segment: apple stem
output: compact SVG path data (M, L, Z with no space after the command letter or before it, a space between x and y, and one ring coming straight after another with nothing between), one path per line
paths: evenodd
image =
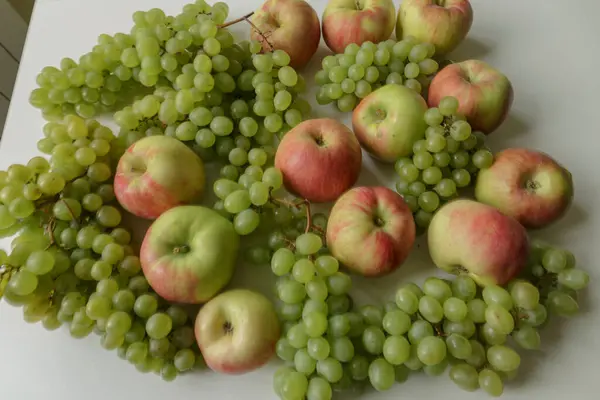
M173 251L174 254L182 254L186 253L190 250L189 246L185 245L181 246L179 246L174 248Z
M218 25L218 28L225 28L240 22L246 20L254 14L254 12L251 12L241 17L231 21Z

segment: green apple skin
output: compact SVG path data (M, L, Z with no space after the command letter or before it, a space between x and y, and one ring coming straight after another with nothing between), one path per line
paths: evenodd
M545 227L559 219L565 214L572 202L573 194L573 182L571 174L555 160L548 155L537 151L523 148L512 148L501 151L495 155L495 160L492 166L479 172L475 188L475 196L478 201L492 206L513 217L527 228L536 229Z
M180 141L168 136L156 135L143 138L131 145L119 160L114 179L114 187L115 195L121 206L131 213L142 218L155 219L164 212L173 207L194 202L200 199L204 191L205 181L204 167L201 159L188 147Z
M237 289L221 293L203 306L199 312L195 321L195 334L198 345L208 367L214 371L226 374L242 374L256 369L267 363L274 356L276 344L280 337L280 325L273 304L263 295L249 290Z
M459 199L450 202L441 207L432 218L428 230L428 245L430 255L435 265L452 274L466 273L474 279L480 286L495 285L504 285L520 273L527 262L529 253L529 243L527 233L524 227L515 219L502 213L494 207L471 200Z
M321 39L321 31L320 22L317 14L310 4L303 0L267 0L251 17L252 22L262 34L251 28L251 39L261 42L265 53L278 49L284 50L290 57L290 65L295 68L302 68L308 63L317 50Z
M473 10L468 0L402 0L399 7L396 26L396 35L399 40L410 36L415 38L420 42L427 42L435 45L437 55L447 54L458 46L466 36L472 26L473 18Z
M427 126L424 120L424 114L427 109L427 105L425 101L418 93L404 86L393 84L389 84L374 91L363 99L353 112L352 119L353 129L361 145L369 154L382 161L393 164L399 157L411 156L414 143L420 139L424 138Z
M480 131L486 134L490 134L498 128L505 119L512 105L514 94L512 85L508 77L490 65L480 60L468 60L448 65L438 72L431 82L428 91L428 103L430 107L437 107L442 99L447 96L455 97L459 103L458 113L464 115L474 131Z
M327 225L326 240L332 255L349 269L364 276L374 277L388 274L400 267L410 252L414 243L416 230L412 213L400 195L386 187L356 187L343 194L334 205L331 211Z
M140 260L144 274L150 285L158 295L171 302L193 304L204 303L220 292L232 277L239 249L239 237L230 221L211 209L200 206L179 206L169 210L156 219L146 233L140 251Z
M360 45L367 41L377 43L389 39L394 29L395 17L395 8L392 0L330 0L327 5L322 17L322 32L325 43L335 53L343 53L348 44L354 43Z

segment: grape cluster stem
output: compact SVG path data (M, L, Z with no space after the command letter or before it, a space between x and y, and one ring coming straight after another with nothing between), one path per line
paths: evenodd
M255 31L260 35L262 39L261 42L266 43L269 47L269 51L273 51L274 47L269 41L266 35L249 19L255 12L251 12L243 16L223 24L218 25L219 28L225 28L233 25L242 21L246 21L252 28Z

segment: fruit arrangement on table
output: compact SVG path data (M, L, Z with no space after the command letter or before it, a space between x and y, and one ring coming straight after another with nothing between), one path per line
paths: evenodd
M77 61L65 57L59 67L43 68L29 100L47 120L37 147L43 155L0 171L0 234L14 237L9 251L0 250L0 298L22 308L25 322L40 323L50 331L66 325L75 339L98 333L102 346L133 364L141 372L155 372L168 382L181 373L207 367L220 373L239 374L259 368L276 356L284 362L273 378L273 390L283 400L326 400L345 390L388 390L419 370L432 377L446 373L459 388L500 396L518 372L521 352L540 349L540 329L551 315L570 318L578 312L577 294L590 280L569 251L530 239L527 230L546 227L564 215L573 199L573 179L567 170L550 156L531 149L513 148L494 154L486 147L486 137L500 126L512 105L513 91L509 78L481 60L453 62L443 58L466 37L474 16L468 0L403 0L397 11L391 0L330 0L321 21L311 6L302 0L268 0L255 12L227 22L228 5L197 0L173 18L159 9L134 13L131 33L101 34L95 47ZM383 305L356 305L350 295L352 273L372 277L388 275L404 263L418 235L426 234L431 261L448 275L427 278L422 286L400 281L394 300ZM331 118L311 119L310 105L302 96L306 83L299 72L316 53L322 35L333 54L325 56L315 78L319 105L333 103L340 112L352 112L352 129ZM227 288L240 257L260 268L269 266L276 277L275 303L256 291ZM357 186L364 151L398 173L396 188ZM152 222L141 243L135 243L123 217L127 213ZM251 40L236 40L227 27L249 23ZM93 118L110 111L119 129L116 133ZM209 208L203 204L208 181L217 199ZM313 211L315 203L332 203L330 214ZM209 165L221 168L215 181L204 169ZM254 245L240 256L245 240ZM467 188L474 188L474 200L468 198Z

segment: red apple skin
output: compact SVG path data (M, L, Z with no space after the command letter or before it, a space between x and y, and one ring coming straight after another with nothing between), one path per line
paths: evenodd
M349 269L364 276L373 277L389 274L401 266L408 255L414 243L415 237L415 225L412 214L402 197L393 191L385 187L358 187L350 190L340 197L333 207L328 221L326 235L327 243L332 255ZM377 226L375 222L378 218L384 226Z
M289 131L283 138L277 150L275 157L275 166L282 171L285 187L289 191L312 202L319 203L334 201L343 193L356 183L362 167L362 154L359 142L350 129L338 121L328 118L305 120Z
M322 16L322 30L325 43L334 53L343 53L347 45L353 43L360 45L367 41L377 43L388 39L393 31L395 23L395 8L391 0L364 0L360 1L354 0L330 0ZM357 9L358 3L362 3L362 9Z
M504 214L495 208L472 200L459 199L450 202L441 207L432 218L428 230L428 246L431 257L435 265L448 272L456 274L466 272L479 284L483 286L492 285L504 285L519 274L527 262L529 251L529 243L526 230L517 220Z
M267 0L251 17L252 22L263 35L251 28L251 39L260 41L263 46L263 50L267 52L277 49L284 50L290 57L290 66L300 69L305 66L310 60L318 48L321 37L321 29L319 19L315 10L305 0Z
M498 128L505 119L512 105L514 94L512 84L506 76L483 61L475 60L469 60L462 62L448 65L439 72L433 79L429 87L428 98L429 107L437 107L441 99L447 96L455 97L459 103L458 112L466 117L474 130L489 134Z
M573 196L573 182L571 174L562 166L547 154L533 150L522 148L513 148L504 150L496 154L494 163L489 169L481 170L478 175L475 190L475 195L478 201L495 207L504 213L513 217L527 228L535 229L542 228L561 218L568 209L571 204Z
M433 0L402 0L399 7L396 29L396 35L398 39L409 36L416 38L420 42L427 42L435 45L437 55L446 54L456 48L466 36L472 26L473 18L473 11L469 0L445 0L443 5L438 5L439 1Z
M199 200L204 191L205 179L204 169L202 161L192 150L175 138L157 135L144 138L131 145L119 160L114 179L114 189L116 198L123 208L136 216L148 219L155 219L166 211L176 206L193 202Z

